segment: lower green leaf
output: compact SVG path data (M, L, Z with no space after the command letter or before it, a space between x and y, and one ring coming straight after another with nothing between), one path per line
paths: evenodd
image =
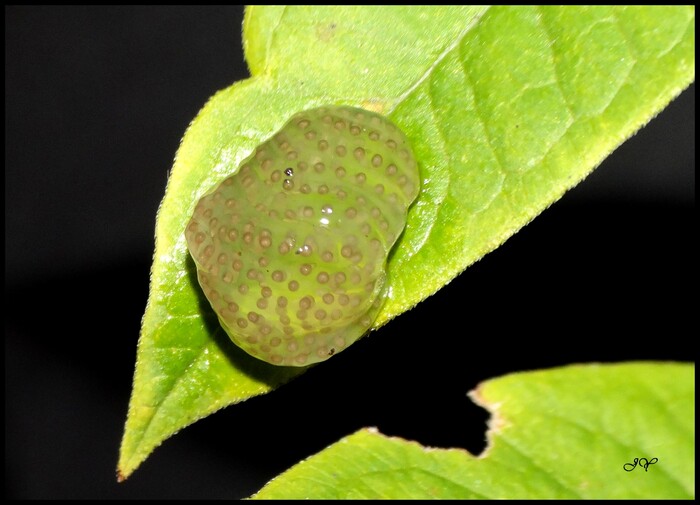
M489 447L478 458L460 449L431 449L397 438L388 438L371 429L361 430L304 461L273 480L253 497L259 499L645 499L693 499L695 495L695 465L694 366L689 364L653 363L629 363L613 365L577 365L542 371L513 374L484 382L470 396L491 413L488 435Z

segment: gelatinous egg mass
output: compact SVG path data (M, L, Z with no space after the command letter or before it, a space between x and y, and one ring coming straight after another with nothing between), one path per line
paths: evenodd
M352 107L325 107L297 113L282 129L255 149L235 174L227 178L200 200L186 229L187 244L197 267L199 283L229 337L241 348L257 358L276 365L303 366L322 361L347 348L370 329L385 298L385 271L388 254L405 226L408 208L418 194L420 182L417 164L405 135L383 115Z

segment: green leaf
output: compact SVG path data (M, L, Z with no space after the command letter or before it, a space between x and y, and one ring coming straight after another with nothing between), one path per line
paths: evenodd
M270 391L304 370L279 368L255 360L236 348L223 334L196 281L194 265L187 252L183 231L198 198L216 183L237 170L240 162L298 111L325 104L360 106L386 114L408 135L420 165L423 189L408 215L408 224L388 263L389 298L375 324L376 329L439 289L479 258L495 248L580 181L616 147L660 111L694 79L694 7L256 7L247 9L244 25L244 45L252 76L216 94L191 124L180 147L159 213L150 293L139 344L132 397L120 455L119 476L125 479L166 437L223 407Z
M479 458L459 449L431 449L397 438L388 438L371 429L361 430L302 462L273 480L253 497L261 499L383 499L629 499L685 499L694 498L695 453L694 448L694 366L683 364L628 363L617 365L578 365L544 371L512 374L483 383L470 396L490 412L489 447ZM626 466L636 458L658 459L646 468Z

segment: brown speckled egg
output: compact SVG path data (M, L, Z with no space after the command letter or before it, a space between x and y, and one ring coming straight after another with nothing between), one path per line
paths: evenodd
M369 330L385 298L385 270L388 254L405 226L408 208L418 194L420 181L417 164L405 135L385 117L359 108L332 106L297 113L280 131L256 148L235 173L222 182L200 200L186 229L187 244L196 264L200 284L223 327L234 343L255 357L275 365L302 366L325 360L345 349Z

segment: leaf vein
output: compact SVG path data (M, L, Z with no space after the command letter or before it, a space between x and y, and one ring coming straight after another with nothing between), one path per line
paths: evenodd
M470 24L466 25L452 43L445 48L445 49L422 75L411 85L407 88L405 92L396 99L393 104L388 110L390 114L397 106L403 102L425 81L431 77L434 71L439 65L453 50L457 49L463 40L467 35L481 20L485 14L489 11L490 7L486 7L484 10L473 18Z

